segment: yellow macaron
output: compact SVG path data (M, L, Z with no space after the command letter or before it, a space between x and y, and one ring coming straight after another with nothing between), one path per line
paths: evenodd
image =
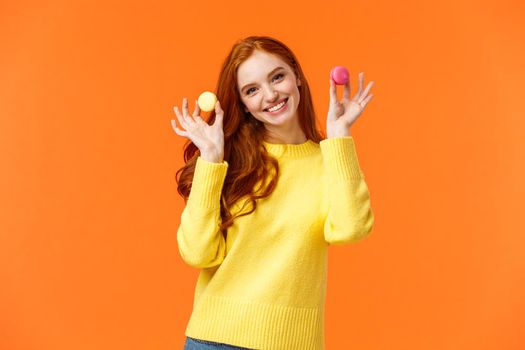
M217 99L216 95L213 93L208 91L204 91L206 92L201 93L198 99L198 103L199 107L202 111L209 112L213 110L214 110Z

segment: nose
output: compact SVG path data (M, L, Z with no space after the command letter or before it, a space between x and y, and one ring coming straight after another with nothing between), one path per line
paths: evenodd
M270 87L269 87L265 89L265 97L267 102L271 103L276 101L278 97L278 93Z

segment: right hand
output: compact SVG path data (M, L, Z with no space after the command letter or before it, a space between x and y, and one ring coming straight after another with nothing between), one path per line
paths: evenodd
M188 102L187 98L183 98L182 116L177 106L174 106L174 110L180 123L185 130L178 129L174 118L171 122L172 127L176 134L189 138L199 149L203 159L215 162L221 162L224 157L224 144L223 121L224 112L221 108L218 100L215 105L215 111L216 117L213 125L208 125L199 115L200 109L196 100L195 103L195 108L192 116L189 115L188 108Z

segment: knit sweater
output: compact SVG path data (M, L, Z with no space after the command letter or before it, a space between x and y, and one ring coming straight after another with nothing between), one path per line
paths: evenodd
M233 225L228 228L226 241L219 228L221 192L228 169L228 162L214 163L197 158L191 191L182 214L177 236L179 252L185 263L201 270L196 283L192 312L184 335L194 338L261 350L324 350L324 311L326 288L328 246L343 245L361 240L371 232L374 221L368 188L358 160L353 136L327 138L319 143L309 140L301 144L275 144L263 142L268 152L278 160L280 175L276 188L269 197L257 200L256 210L251 214L235 218ZM241 208L245 200L240 200L230 209L233 215Z

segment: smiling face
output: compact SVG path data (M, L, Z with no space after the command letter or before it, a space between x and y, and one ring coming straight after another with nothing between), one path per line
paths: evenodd
M300 99L299 86L301 81L296 78L293 69L277 56L256 49L251 56L238 67L237 76L237 86L245 112L250 112L253 117L264 123L267 130L277 135L296 134L300 131L297 115L297 109ZM272 106L282 107L274 111ZM285 105L278 105L284 101Z

